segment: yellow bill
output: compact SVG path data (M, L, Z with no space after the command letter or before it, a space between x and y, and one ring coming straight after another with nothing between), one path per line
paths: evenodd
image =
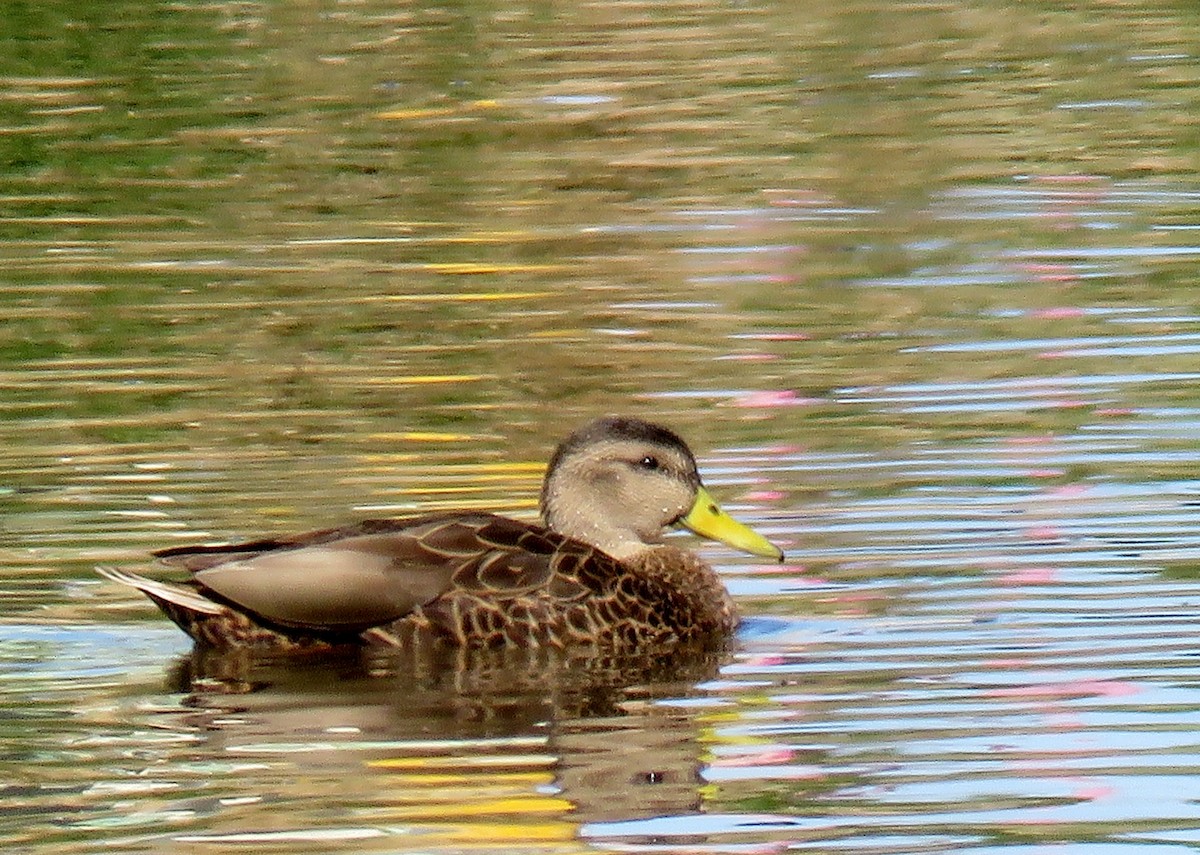
M785 553L760 534L734 519L722 510L705 488L700 487L691 510L680 520L681 524L696 534L722 543L757 556L769 558L782 562Z

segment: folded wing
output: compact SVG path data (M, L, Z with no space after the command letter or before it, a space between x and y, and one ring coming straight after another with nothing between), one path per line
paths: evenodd
M155 553L165 563L190 569L201 593L258 615L279 626L320 631L352 632L394 621L451 590L485 590L493 596L514 597L548 586L565 555L575 552L575 543L538 527L487 513L397 520L369 520L352 527L315 532L289 539L269 540L223 547L183 547Z

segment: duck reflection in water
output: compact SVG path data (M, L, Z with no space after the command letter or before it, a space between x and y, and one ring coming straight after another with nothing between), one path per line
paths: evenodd
M174 676L176 689L188 692L185 726L200 737L190 750L219 763L232 757L273 766L262 778L278 799L300 801L325 788L335 787L343 804L364 803L376 822L444 825L496 812L517 812L504 822L554 826L564 839L575 838L581 824L695 812L700 806L702 755L696 707L660 701L705 695L697 686L716 676L727 654L715 649L676 649L671 657L508 648L493 650L461 648L421 651L363 650L301 662L240 650L197 650L177 664ZM242 813L225 818L220 811L206 822L206 833L243 832L260 820ZM238 786L253 791L255 771Z

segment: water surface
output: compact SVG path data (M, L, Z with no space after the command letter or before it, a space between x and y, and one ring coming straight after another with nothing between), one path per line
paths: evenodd
M364 3L15 5L5 13L0 110L0 586L0 843L11 852L777 852L1180 853L1200 845L1196 656L1200 314L1192 287L1200 246L1200 178L1194 152L1200 17L1175 3L762 3ZM304 530L367 516L479 507L531 518L544 463L557 437L606 411L666 421L692 442L710 487L726 506L788 548L782 568L706 546L747 619L726 656L564 662L523 656L427 662L368 656L304 666L191 658L184 638L145 601L94 576L95 563L139 566L154 547Z

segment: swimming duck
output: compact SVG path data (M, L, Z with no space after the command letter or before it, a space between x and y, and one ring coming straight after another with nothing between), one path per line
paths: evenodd
M716 573L692 552L661 540L665 529L678 526L757 556L782 561L783 551L724 512L702 485L693 453L673 431L635 418L607 417L588 423L567 437L553 453L541 492L542 523L523 522L488 513L468 512L363 521L349 526L231 545L174 547L153 553L162 563L191 571L188 584L169 584L113 568L97 568L104 577L142 591L201 646L295 652L354 645L417 646L428 643L475 647L600 645L625 649L725 637L737 626L736 609Z

